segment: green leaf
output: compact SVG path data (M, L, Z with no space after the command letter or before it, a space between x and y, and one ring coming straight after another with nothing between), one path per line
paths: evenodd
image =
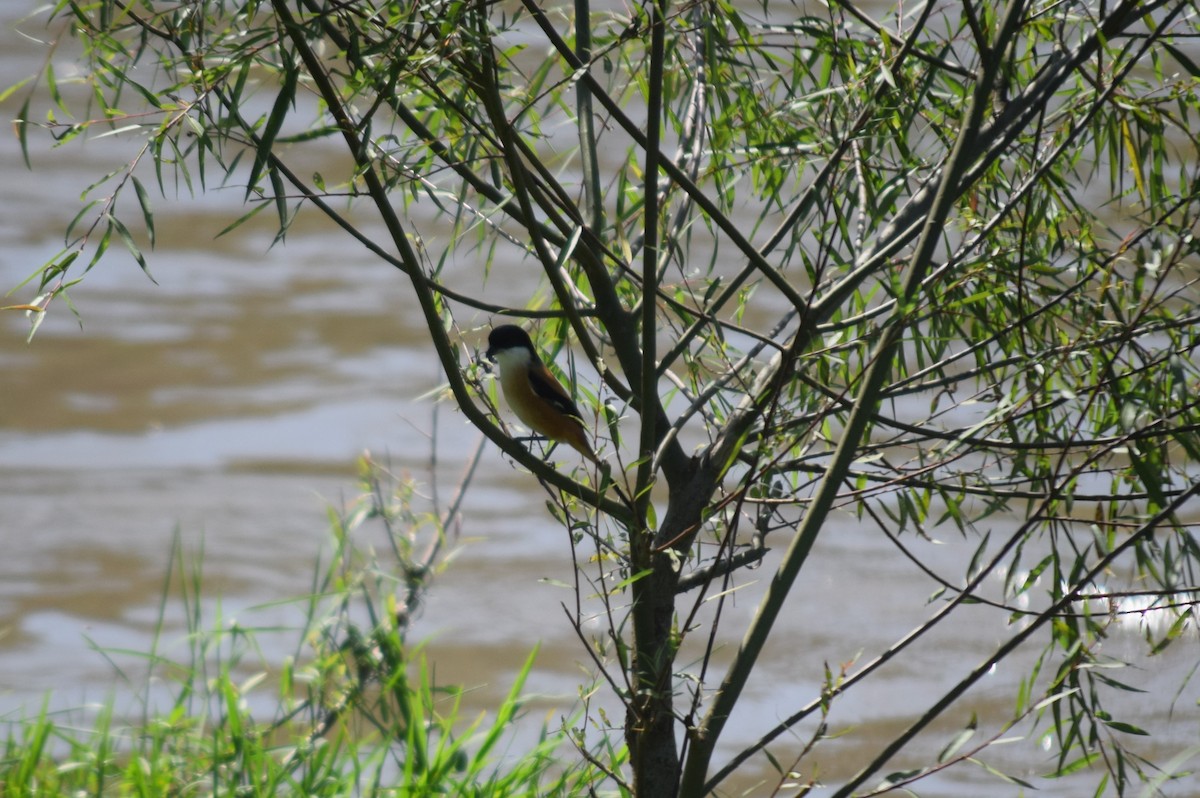
M22 105L17 118L13 123L19 142L24 162L27 168L31 169L32 167L29 157L27 136L28 130L28 116L29 112L30 98L27 97Z
M155 242L155 230L153 213L149 203L149 199L146 190L140 181L135 177L131 177L132 182L140 205L143 213L143 217L146 227L148 238L152 248Z
M216 238L220 238L243 224L267 208L267 204L261 203L252 207L252 209L228 225L216 234Z
M990 539L990 530L983 537L972 557L967 572L967 580L972 581L978 576Z
M283 240L289 226L289 218L286 193L286 188L281 175L277 169L272 168L268 172L274 198L274 202L279 220L279 229L275 239L276 242Z
M1160 41L1159 44L1173 56L1193 78L1200 78L1200 67L1185 53L1177 47L1165 41Z
M920 776L924 771L918 768L907 770L897 771L887 774L882 781L882 785L889 787L908 781Z
M252 165L246 189L245 200L249 200L262 174L264 168L271 156L275 140L286 118L289 108L294 106L295 95L298 82L299 71L293 66L285 67L283 83L261 133L258 138L255 153L255 159Z
M1109 721L1105 720L1104 724L1115 730L1130 734L1144 736L1150 736L1150 733L1139 727L1129 723L1118 721Z
M153 107L157 109L163 109L163 104L161 98L155 93L135 81L131 80L125 72L118 73L122 82L126 85L130 86L148 102Z
M1037 788L1029 782L1012 775L999 770L986 762L973 758L968 758L969 761L977 765L990 774L1004 781L1016 784L1031 790L1036 790Z
M156 284L158 283L149 272L148 265L140 249L134 240L132 235L126 226L116 217L111 214L106 214L106 218L112 229L115 229L130 253L135 259L143 271L150 280Z
M1039 711L1068 697L1075 693L1079 692L1079 688L1070 688L1048 697L1037 703L1034 707L1034 711Z
M1114 688L1128 692L1137 693L1144 693L1148 691L1132 686L1100 673L1094 673L1093 676L1107 685Z
M85 273L90 271L103 257L106 253L111 243L111 236L113 229L113 225L106 225L102 234L92 254L92 256L85 268Z
M617 593L625 587L649 575L654 570L651 568L647 568L632 575L613 586L609 591L610 594Z
M949 760L957 753L960 748L974 736L978 725L976 716L973 714L970 721L966 727L957 734L951 740L943 749L940 753L937 760L939 764L944 763Z
M1150 650L1150 655L1152 656L1160 653L1173 642L1180 637L1185 630L1190 626L1191 614L1181 614L1176 619L1161 640L1156 643Z
M18 90L29 83L33 78L25 78L12 85L0 92L0 103L2 103Z
M1044 774L1044 778L1052 779L1065 777L1088 767L1100 756L1099 752L1093 751L1069 763L1050 773Z
M46 64L45 74L46 76L46 85L53 103L62 111L69 114L68 110L64 104L58 86L53 66L53 62L51 61Z
M43 310L38 311L28 311L27 316L30 320L31 324L29 332L26 339L27 343L32 341L38 329L48 314Z

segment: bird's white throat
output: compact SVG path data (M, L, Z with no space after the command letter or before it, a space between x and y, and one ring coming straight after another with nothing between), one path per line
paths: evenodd
M519 347L513 347L496 351L493 356L503 376L505 373L518 372L528 369L531 363L530 353L526 349Z

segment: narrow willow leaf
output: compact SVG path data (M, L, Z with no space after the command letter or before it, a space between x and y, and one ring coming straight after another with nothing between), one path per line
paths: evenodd
M1034 711L1039 711L1048 706L1055 704L1061 700L1070 696L1075 693L1079 692L1079 688L1071 688L1048 697L1037 703L1034 707Z
M990 539L990 530L984 536L973 555L967 571L967 577L968 581L972 581L977 577L982 566L982 562L987 550Z
M1012 775L999 770L993 766L983 761L972 758L968 760L977 765L990 774L1004 781L1017 784L1030 790L1036 790L1035 786L1029 782Z
M142 183L135 177L131 177L132 182L140 205L143 213L143 217L146 227L148 238L152 248L155 243L155 237L154 216L149 201L148 195Z
M33 78L25 78L12 85L0 92L0 103L2 103L18 90L29 83Z
M7 291L4 296L10 296L18 290L31 282L36 278L40 277L39 290L44 289L47 284L57 276L64 272L79 255L78 249L69 252L59 260L62 251L49 260Z
M938 757L939 764L944 763L951 759L962 747L967 742L974 736L977 728L977 719L973 714L967 726L952 738L950 742L943 748Z
M89 139L94 141L110 137L119 136L126 133L143 129L143 125L131 124L115 128L94 136Z
M639 580L652 573L653 569L647 568L634 574L610 588L609 592L614 593L618 592L625 587Z
M36 312L31 312L27 313L27 317L29 317L31 322L31 326L26 339L27 344L32 341L38 329L48 314L43 310L40 309Z
M96 245L91 258L83 271L87 273L102 259L111 243L112 225L106 225L104 231Z
M258 203L251 210L240 217L217 233L216 238L219 238L239 227L269 206L263 203Z
M1127 118L1123 118L1120 123L1122 141L1129 159L1129 168L1133 173L1139 196L1143 201L1147 201L1148 195L1142 162L1137 149L1136 143Z
M160 110L164 107L161 99L157 94L129 78L127 73L119 73L119 76L124 84L133 88L139 94L153 107Z
M238 68L236 80L232 81L232 87L230 91L230 101L236 105L241 105L243 95L253 62L249 59L245 59Z
M53 61L47 62L45 71L47 88L50 94L51 99L56 106L65 113L70 113L63 102L58 86L53 66Z
M276 243L284 238L289 225L289 219L286 187L278 170L271 167L269 171L269 179L272 185L273 198L279 220L279 230L275 239Z
M212 146L207 133L197 137L196 162L197 175L202 191L207 190L206 174L207 155ZM184 160L180 159L178 170L182 175L190 192L194 192L192 175Z
M898 771L887 774L882 781L882 786L890 787L900 783L909 781L918 777L923 773L923 769L910 769L908 770Z
M1167 42L1163 41L1161 44L1183 67L1193 78L1200 78L1200 68L1195 61L1184 52L1178 48Z
M1104 721L1105 725L1115 730L1130 734L1144 736L1150 736L1148 732L1137 726L1129 723L1118 721Z
M149 279L156 284L158 283L151 274L144 256L134 240L132 235L126 226L116 217L108 213L106 217L111 227L116 230L129 252L135 259L140 267Z
M1190 622L1191 618L1190 614L1183 614L1178 616L1161 640L1156 643L1150 650L1150 655L1155 655L1160 653L1181 636L1186 629L1190 627Z
M290 108L294 103L299 73L297 68L285 68L283 83L257 143L254 160L247 184L245 197L248 201L271 155L275 141Z
M1148 692L1144 689L1133 686L1112 678L1101 673L1093 673L1094 677L1109 686L1126 692L1137 693L1143 693Z
M74 304L68 292L69 289L81 281L77 279L64 284L56 292L56 296L60 298L79 322L81 329L83 325L81 313Z
M12 122L16 131L26 168L32 169L32 165L29 158L27 137L28 129L28 118L30 101L30 97L27 96L18 114L18 118Z
M1044 775L1045 778L1061 778L1072 774L1086 768L1100 756L1099 752L1091 752L1071 762L1064 765L1055 771Z

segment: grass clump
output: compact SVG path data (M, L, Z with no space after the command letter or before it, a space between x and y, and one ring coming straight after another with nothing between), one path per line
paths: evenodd
M316 569L312 593L296 601L305 619L294 628L246 627L217 617L212 623L204 620L202 570L197 562L189 566L176 538L172 574L166 579L154 643L150 652L134 653L144 665L133 717L117 720L113 698L98 707L51 713L48 697L37 716L8 719L0 759L0 794L9 798L56 796L393 796L569 796L597 794L623 756L611 746L600 757L574 751L568 730L544 725L530 748L517 754L507 751L537 650L529 655L502 703L492 712L465 719L462 687L436 685L420 647L405 641L409 624L431 582L444 564L466 478L455 500L443 512L416 513L414 484L363 460L364 495L346 513L330 512L335 544L331 562ZM366 524L381 524L396 563L385 566L372 548L352 543ZM186 619L182 656L167 656L164 641L165 618L181 605ZM265 635L295 634L296 651L279 663L268 662L259 639Z

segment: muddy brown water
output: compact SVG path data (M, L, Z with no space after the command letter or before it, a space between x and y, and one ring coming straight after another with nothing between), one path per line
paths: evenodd
M48 693L51 708L64 710L111 697L128 704L133 690L113 664L137 678L139 659L119 652L149 650L174 535L191 557L204 557L206 618L263 627L295 622L316 563L329 549L324 510L355 495L354 459L365 450L427 481L432 407L424 395L440 381L404 278L310 214L282 246L270 247L273 230L264 224L221 239L215 236L240 211L240 191L158 202L159 245L150 256L155 285L117 248L72 295L83 322L59 304L30 346L21 313L0 316L0 719L34 714ZM571 581L570 546L545 512L541 488L490 449L464 507L462 552L434 588L415 625L441 680L470 686L469 710L493 707L534 644L543 646L529 689L539 697L517 739L531 739L543 719L567 715L594 671L561 610L572 596L555 583ZM730 725L727 755L817 695L823 667L872 656L920 622L935 586L870 528L847 516L819 542L753 685ZM971 609L841 702L835 723L854 732L820 749L821 774L830 781L851 773L1011 632L997 613ZM124 152L116 141L95 141L51 151L44 135L30 138L35 171L24 169L14 137L0 136L0 284L6 292L57 250L83 188ZM994 672L917 745L913 761L938 749L976 712L992 731L1007 714L1031 652ZM1195 686L1176 699L1169 692L1128 699L1123 720L1162 729L1145 750L1159 755L1196 742ZM437 413L438 478L448 494L478 436L450 406ZM922 795L1012 796L1016 789L977 770L960 768L925 785ZM40 48L15 33L7 4L0 31L0 84L37 68ZM1135 674L1142 687L1175 686L1197 658L1195 641L1184 641ZM723 646L731 651L760 591L766 568L747 573L725 612ZM1049 755L1034 740L999 748L991 760L1023 777L1050 769ZM954 536L922 553L954 579L974 545ZM267 659L293 653L295 637L265 634ZM1136 656L1137 630L1106 642L1114 656ZM179 646L181 608L170 604L165 644ZM771 750L786 764L803 743L786 734ZM746 789L771 772L759 758L737 782ZM518 281L507 285L517 299L535 288ZM12 99L1 107L7 120L18 112ZM25 290L8 301L29 301Z

